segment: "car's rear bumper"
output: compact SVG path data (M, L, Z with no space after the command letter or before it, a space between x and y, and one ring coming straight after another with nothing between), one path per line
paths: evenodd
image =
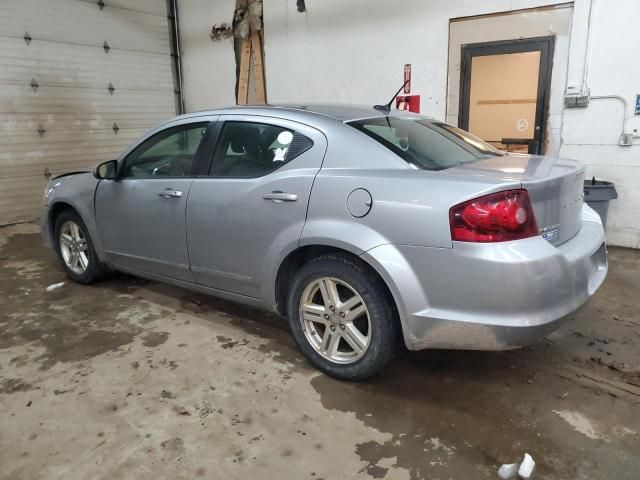
M558 327L560 322L574 313L593 295L603 282L607 272L605 237L600 219L592 210L585 208L580 232L562 245L555 247L540 237L517 241L488 244L454 242L453 248L434 248L382 245L362 255L377 267L391 288L400 313L406 346L410 349L440 348L496 350L515 348L536 342Z

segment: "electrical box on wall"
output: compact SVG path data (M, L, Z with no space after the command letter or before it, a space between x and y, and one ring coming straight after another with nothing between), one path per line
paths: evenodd
M399 110L410 111L416 113L420 113L420 95L401 95L396 97L396 108Z
M565 93L564 98L564 102L565 108L584 108L589 105L590 93L589 89L583 90L579 89L576 87L568 87Z

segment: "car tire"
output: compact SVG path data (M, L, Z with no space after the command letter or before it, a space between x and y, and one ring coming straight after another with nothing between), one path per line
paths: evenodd
M388 365L398 351L400 330L396 307L382 279L364 263L347 255L329 254L312 259L301 267L293 280L288 301L288 318L295 341L311 364L324 373L338 379L352 381L364 380L375 375ZM324 293L331 291L326 296L338 300L326 302ZM331 341L337 334L338 340Z
M54 226L54 240L55 250L61 265L68 277L78 283L87 284L95 282L104 276L105 271L99 260L92 240L85 224L79 215L74 210L65 210L57 216Z

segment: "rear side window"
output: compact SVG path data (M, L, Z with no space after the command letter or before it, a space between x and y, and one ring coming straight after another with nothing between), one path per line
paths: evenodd
M217 177L250 178L263 176L281 167L313 146L313 142L305 136L291 129L263 123L228 121L224 125L218 141L214 155L210 175Z
M426 170L441 170L465 163L474 162L490 156L502 156L501 152L483 141L464 131L441 122L423 118L411 119L387 116L349 122L348 124L369 136L415 167Z

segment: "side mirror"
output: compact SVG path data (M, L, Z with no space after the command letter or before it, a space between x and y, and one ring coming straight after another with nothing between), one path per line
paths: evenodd
M93 173L94 177L100 180L103 179L115 179L117 171L117 160L109 160L98 165L94 168Z

